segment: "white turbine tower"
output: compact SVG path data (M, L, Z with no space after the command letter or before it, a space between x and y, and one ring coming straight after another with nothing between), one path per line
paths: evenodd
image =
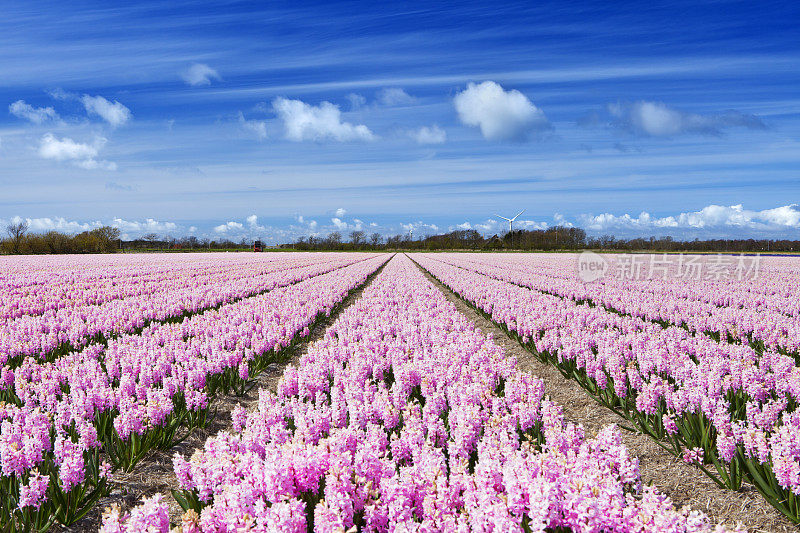
M509 222L509 232L511 235L511 245L513 250L513 222L525 211L524 209L521 211L516 215L512 218L509 218L505 217L495 214L496 217L500 218Z

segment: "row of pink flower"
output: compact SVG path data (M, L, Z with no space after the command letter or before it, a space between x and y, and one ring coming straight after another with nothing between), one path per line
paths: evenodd
M763 343L766 347L795 355L800 352L800 264L785 258L760 258L762 271L753 279L688 280L667 274L653 279L632 280L618 279L610 274L590 284L578 281L574 255L549 259L535 256L509 257L498 255L470 255L442 254L442 260L495 278L576 300L589 300L618 311L653 321L663 321L676 325L684 325L694 332L721 333L724 340L728 336L740 342L754 341ZM646 266L648 258L656 256L639 256ZM670 264L679 264L675 258Z
M666 292L693 300L699 300L723 307L760 308L780 311L793 316L800 316L800 271L796 257L728 255L652 254L602 254L609 270L597 282L608 283L624 282L628 287L651 292ZM464 260L501 264L508 268L573 280L578 271L580 254L560 254L461 254Z
M81 347L98 335L106 336L133 331L153 321L160 321L187 313L193 313L289 284L372 257L367 254L339 254L330 256L316 255L291 258L281 262L271 261L254 265L252 259L233 264L227 261L216 267L210 267L201 275L191 268L180 270L172 277L161 278L155 289L140 295L110 300L98 305L76 305L37 315L26 315L0 324L0 364L23 357L44 355L65 344L73 348ZM125 284L128 278L121 276L118 283ZM49 294L47 298L58 299L58 294ZM85 291L93 292L91 286ZM48 276L46 271L40 275Z
M187 318L180 323L152 324L137 335L125 335L112 339L107 346L94 344L45 364L27 357L18 368L5 367L2 372L2 395L17 405L6 404L0 415L0 481L29 480L20 490L29 492L30 484L40 480L34 469L52 463L60 490L67 491L98 480L87 475L87 461L102 445L105 451L134 442L146 442L146 436L159 430L182 411L197 412L208 408L213 380L232 372L243 382L247 380L252 363L265 354L286 347L298 336L305 336L320 313L329 313L355 287L363 283L389 256L383 255L360 260L348 266ZM43 499L30 497L26 500L38 508Z
M252 267L264 266L262 258L244 260L240 257L228 255L220 256L208 255L199 259L199 254L175 255L128 255L115 254L94 256L90 263L82 256L67 255L58 257L58 261L48 261L43 265L32 263L24 256L9 257L0 259L4 271L0 275L0 320L5 321L25 315L36 315L55 310L82 305L98 305L111 300L146 294L159 290L164 282L177 278L185 282L192 277L205 276L226 271L232 271L245 265ZM268 261L280 259L280 254L272 254ZM232 263L228 258L237 258Z
M612 397L614 404L633 411L629 415L633 420L646 418L670 437L680 438L684 453L697 446L703 447L706 465L720 461L723 471L731 461L747 462L755 468L764 468L776 487L800 496L800 414L793 411L800 400L800 371L792 357L768 352L760 355L749 346L716 342L703 335L693 335L679 327L662 327L635 317L625 316L540 292L451 265L434 256L419 256L419 264L460 295L521 338L522 342L557 366L567 369L572 377L584 373L590 385L598 387L597 393ZM692 424L701 415L707 426Z
M712 531L707 519L700 512L674 509L667 498L650 488L641 489L637 459L630 457L612 425L591 440L584 437L582 428L566 422L559 407L543 398L544 382L516 369L515 360L457 311L405 256L396 256L363 293L361 299L342 313L323 338L312 345L296 367L288 366L275 395L262 389L257 410L249 413L240 407L233 414L234 431L212 437L188 459L175 455L175 472L189 509L179 526L184 532L282 531L469 531L522 532L565 528L572 531ZM156 495L127 515L113 509L104 517L103 532L169 531L167 505Z
M9 305L0 306L4 322L22 315L36 315L61 309L100 304L130 296L145 296L153 293L227 282L234 279L307 265L331 259L305 255L272 253L263 256L252 254L227 254L211 255L191 254L171 256L147 256L146 262L134 255L99 256L93 265L87 265L81 256L62 256L61 264L23 273L15 270L16 263L27 264L24 258L6 258L3 266L8 269L0 283L0 301ZM28 281L19 285L23 279Z

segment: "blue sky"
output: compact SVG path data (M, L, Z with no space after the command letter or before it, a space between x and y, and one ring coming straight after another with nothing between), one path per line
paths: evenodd
M594 234L698 236L800 236L800 41L797 37L800 9L789 2L469 3L366 3L136 2L122 8L99 2L12 2L5 3L0 32L0 219L29 218L33 229L75 231L110 223L131 237L145 233L264 239L274 242L332 230L422 234L471 227L489 235L504 229L491 215L524 212L520 226L533 228L572 223Z

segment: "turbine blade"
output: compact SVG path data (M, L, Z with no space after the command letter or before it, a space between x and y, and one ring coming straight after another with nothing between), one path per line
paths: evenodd
M520 216L525 210L524 208L522 211L521 211L516 215L515 216L512 220L516 220L516 218Z
M503 219L507 221L511 221L511 219L495 214L496 217Z

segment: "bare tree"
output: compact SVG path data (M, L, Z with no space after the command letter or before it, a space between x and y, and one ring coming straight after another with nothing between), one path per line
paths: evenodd
M341 242L341 233L337 232L333 232L328 235L327 239L327 243L330 248L335 248L339 246Z
M382 240L382 237L380 233L376 232L371 234L370 238L370 242L373 247L377 247L381 244Z
M366 242L366 232L359 230L355 230L350 233L351 243L355 246L353 247L358 247L362 244Z
M29 226L27 221L20 220L19 222L15 223L13 222L8 224L6 228L12 243L13 253L18 254L20 253L20 245L28 230Z

